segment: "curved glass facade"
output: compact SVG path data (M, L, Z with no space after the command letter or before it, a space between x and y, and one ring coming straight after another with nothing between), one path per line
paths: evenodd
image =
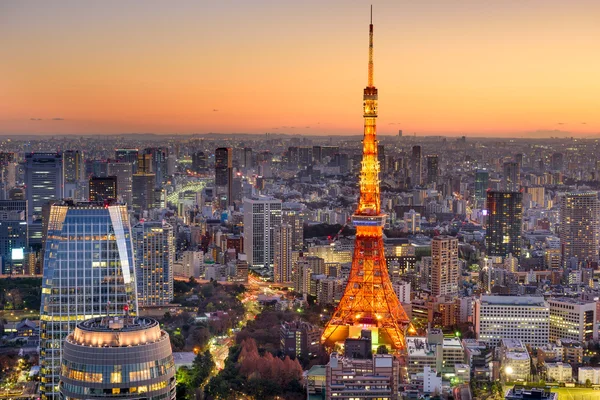
M108 205L93 203L64 203L51 206L48 223L42 288L40 354L41 377L40 390L42 398L57 398L63 339L75 328L78 322L104 315L124 315L127 307L131 315L137 315L137 305L131 231L126 205Z

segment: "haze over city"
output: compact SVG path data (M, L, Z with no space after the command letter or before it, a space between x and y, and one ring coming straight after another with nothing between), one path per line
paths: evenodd
M4 51L0 70L0 134L90 134L151 133L183 134L196 133L283 133L295 135L352 135L361 133L360 88L365 79L365 25L367 3L360 1L310 1L213 1L145 2L13 1L0 3L0 46ZM600 80L597 73L600 68L598 48L600 3L592 0L569 2L552 0L485 2L423 1L374 1L377 35L375 84L381 88L379 135L396 134L400 128L405 134L536 137L565 136L596 137L600 132Z

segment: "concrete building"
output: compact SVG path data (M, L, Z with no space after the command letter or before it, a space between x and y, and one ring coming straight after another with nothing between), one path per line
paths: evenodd
M437 329L430 329L425 337L406 337L407 355L407 371L410 377L423 372L424 367L428 366L443 374L453 372L455 365L464 363L465 357L465 352L460 340L456 338L444 338L441 330Z
M498 345L501 339L517 339L536 348L549 343L549 306L543 297L523 296L482 296L475 301L474 324L477 337L493 346Z
M89 180L89 195L88 197L89 201L94 202L105 201L111 199L117 199L117 177L115 176L98 177L92 176Z
M65 340L61 367L60 384L61 398L77 400L107 398L132 399L162 399L175 400L176 394L175 366L169 336L154 319L112 316L91 319L78 324L74 331Z
M561 199L560 208L560 237L562 252L563 266L567 266L572 258L576 258L578 264L583 264L589 262L597 262L600 239L600 204L597 192L587 192L585 193L568 193Z
M117 198L131 208L133 199L133 163L123 162L109 162L107 166L108 175L117 177Z
M516 257L520 257L521 251L522 213L522 192L507 192L487 191L487 203L488 221L486 233L486 239L487 255L493 257L495 256L506 257L510 254Z
M503 339L500 341L499 350L501 367L505 377L506 381L528 381L531 373L531 360L528 352L524 344L519 339Z
M580 384L585 384L588 380L594 385L600 385L600 367L580 367L578 370L578 375L577 382Z
M546 380L550 382L571 382L573 379L572 369L571 364L559 362L554 363L545 363L546 375Z
M303 218L301 217L299 212L291 210L282 210L282 223L290 225L292 230L292 251L303 251L304 239Z
M309 256L307 257L300 257L296 263L295 273L293 277L294 289L297 292L303 294L310 294L311 280L312 275L322 275L325 271L325 263L322 258Z
M297 321L285 322L281 325L280 331L281 349L287 355L295 357L302 357L306 359L316 355L320 348L320 338L323 330L305 321L295 320Z
M250 268L273 267L274 255L274 240L275 228L281 225L281 217L282 201L277 199L264 197L258 198L244 198L244 252L248 258L248 263Z
M570 298L548 298L550 322L549 339L553 341L560 339L569 339L581 342L586 342L598 339L597 310L596 302L592 300L588 301Z
M400 372L400 363L393 355L385 354L377 354L368 359L360 359L344 358L334 351L326 368L326 400L345 399L394 399L398 397L398 387Z
M458 291L459 266L458 261L458 238L444 235L434 237L431 243L431 256L432 260L431 273L431 292L433 296L437 296L451 294L456 294Z
M274 242L275 240L274 249L274 282L277 283L292 282L292 230L293 230L291 225L284 223L283 224L275 228Z
M138 298L140 306L160 306L170 304L173 299L173 269L175 250L175 243L173 231L173 227L167 223L155 221L144 221L132 227L132 233L135 256L135 266Z
M25 182L28 205L28 222L41 218L42 208L43 205L53 200L61 200L64 196L63 187L64 189L63 159L61 154L57 153L29 153L25 155Z

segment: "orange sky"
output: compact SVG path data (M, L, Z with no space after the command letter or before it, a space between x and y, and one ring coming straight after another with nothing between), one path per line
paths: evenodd
M179 133L223 132L329 134L361 134L362 88L366 85L369 3L361 1L203 1L87 2L58 0L54 2L20 1L0 2L0 134L23 133L120 133L132 132ZM374 1L375 45L375 82L380 94L378 132L393 135L401 128L407 134L523 135L527 132L560 130L580 135L600 135L600 1L583 0L571 2L554 0L511 1L407 1Z

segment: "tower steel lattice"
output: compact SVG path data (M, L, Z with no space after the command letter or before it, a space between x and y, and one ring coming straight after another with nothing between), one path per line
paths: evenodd
M389 276L384 252L383 231L386 215L380 212L380 192L378 151L376 133L376 124L378 92L373 83L373 27L371 10L371 21L369 29L369 47L368 84L364 91L363 99L364 121L363 156L359 181L360 189L360 196L358 208L352 218L352 222L356 229L355 245L351 270L348 282L341 300L332 317L325 328L321 341L328 347L332 347L350 337L355 337L364 329L371 330L374 345L386 344L397 350L405 348L405 332L409 324L409 320L395 293Z

